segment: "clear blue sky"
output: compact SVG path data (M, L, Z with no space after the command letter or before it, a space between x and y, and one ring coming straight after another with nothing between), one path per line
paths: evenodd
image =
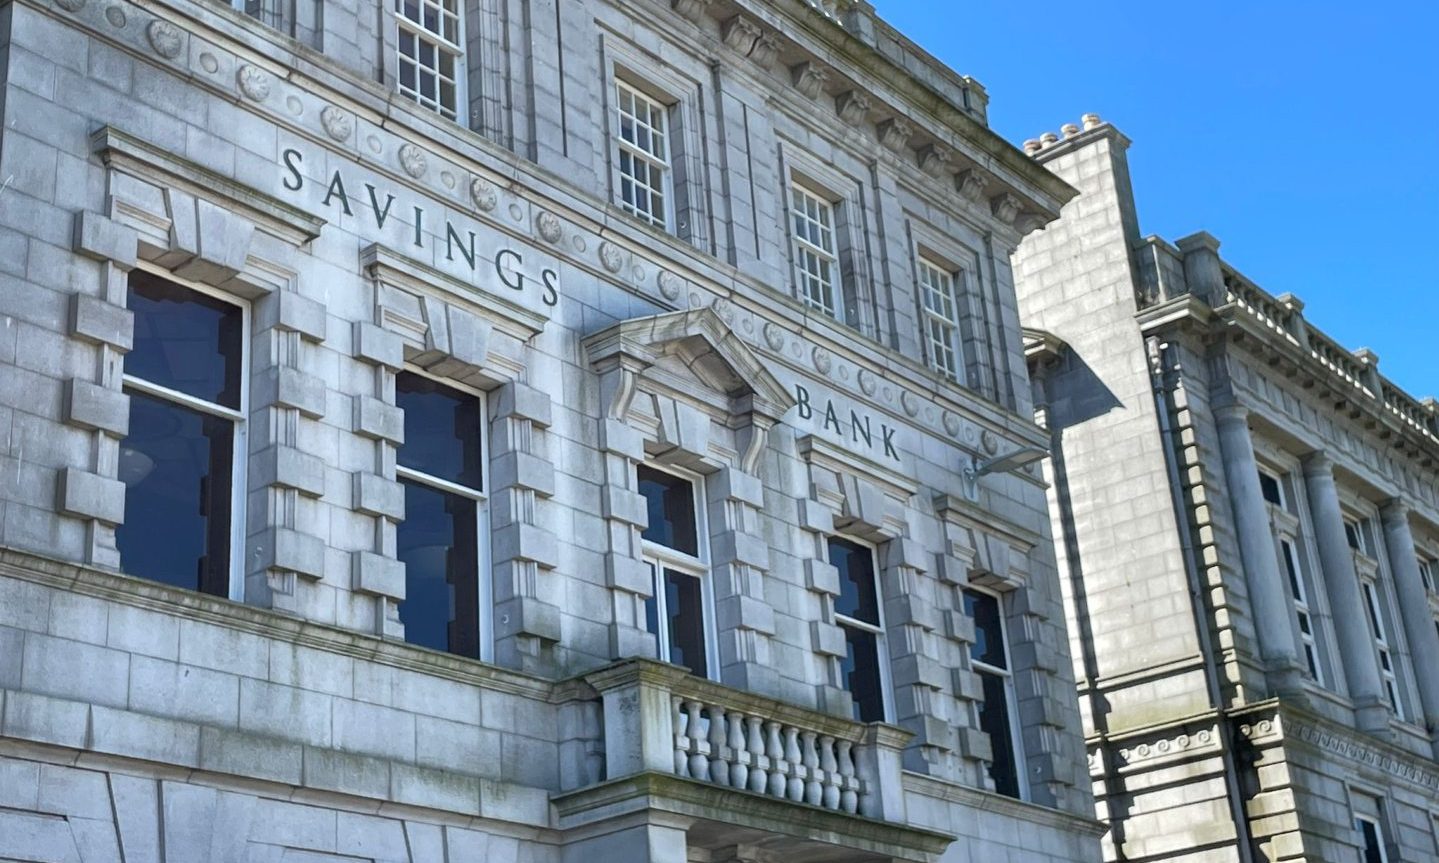
M1224 258L1273 295L1292 291L1306 302L1306 318L1351 349L1367 345L1381 357L1381 371L1416 396L1439 395L1439 3L1266 0L1171 3L1163 2L1021 3L1010 0L873 0L880 15L959 72L975 77L989 89L991 127L1016 145L1094 110L1133 140L1129 153L1142 231L1172 240L1202 228L1220 238Z

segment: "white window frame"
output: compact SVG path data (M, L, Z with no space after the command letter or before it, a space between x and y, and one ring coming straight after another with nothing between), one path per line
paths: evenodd
M785 209L791 238L795 287L799 299L806 307L816 310L841 323L845 323L843 281L839 250L838 211L840 204L835 201L834 196L796 178L790 181ZM816 243L796 230L796 219L802 219L810 228L806 233L819 232L821 239L826 231L829 238L829 249ZM829 273L828 281L822 280L817 273L811 274L805 265L810 262L805 255L809 255L818 266L828 265ZM828 296L815 296L811 291L810 280L817 284L822 292L827 291ZM814 205L816 217L809 216L810 204ZM798 209L797 200L802 199L804 210ZM828 219L827 226L822 220L826 215Z
M1309 573L1306 568L1302 549L1300 519L1292 508L1284 474L1260 467L1261 479L1269 479L1276 485L1280 498L1278 505L1267 500L1278 565L1283 576L1289 584L1299 643L1307 669L1315 682L1322 686L1326 684L1319 638L1317 610L1309 596Z
M618 179L614 192L616 205L629 214L642 221L668 233L672 231L672 215L675 211L673 157L674 101L664 102L617 73L614 77L615 113L615 169ZM636 205L625 202L622 189L626 180L637 186L641 185L633 175L625 173L621 166L623 154L642 162L651 168L658 168L661 175L661 188L656 190L646 182L643 186L652 196L657 192L662 198L661 211L656 215L652 209L643 211ZM664 156L659 155L625 139L622 128L626 119L637 126L642 125L649 130L652 139L657 135L664 142ZM651 116L657 115L662 118L663 128L657 129L651 124L642 122L636 115L623 111L622 100L626 95L636 104L643 102Z
M1418 568L1421 580L1421 582L1427 594L1434 594L1439 591L1439 584L1436 583L1434 574L1436 570L1434 561L1420 554L1417 559Z
M398 459L403 443L396 450L396 479L423 485L440 492L467 498L476 502L476 566L479 636L479 660L490 663L494 660L493 583L490 559L491 553L490 521L488 507L491 472L488 419L488 399L486 393L448 378L432 374L418 367L406 365L402 371L428 380L453 391L475 398L478 402L481 473L481 488L477 489L428 474L422 471L400 465Z
M960 320L960 291L966 277L965 270L939 263L933 256L921 252L916 256L917 284L919 290L924 343L931 369L959 384L967 384L964 348ZM932 307L931 298L937 298L950 309L948 317Z
M884 715L883 722L893 722L896 715L892 689L890 662L887 643L887 628L884 609L885 601L879 564L878 545L851 534L834 533L825 535L825 562L828 563L828 541L832 538L839 539L867 549L870 555L878 625L835 612L834 619L837 626L862 630L876 635L876 660L879 670L879 684ZM834 662L835 677L840 688L849 692L841 670L841 658L835 657Z
M1390 641L1385 611L1385 597L1376 576L1361 574L1360 585L1369 621L1374 647L1387 700L1396 717L1402 721L1406 719L1394 648Z
M1029 800L1030 795L1023 744L1023 736L1018 707L1018 701L1013 669L1003 669L971 658L971 668L975 673L998 676L1003 678L1011 732L1011 747L1015 760L1015 771L1019 788L1020 799ZM1010 638L1008 631L1008 606L1006 599L1010 592L999 592L983 588L972 583L965 586L964 590L989 596L995 599L998 606L1001 636L1006 660L1012 667L1013 662ZM971 722L975 728L979 728L978 704L971 701ZM997 744L991 740L991 747Z
M136 270L142 270L181 287L237 307L241 311L240 408L233 409L189 395L126 373L122 375L122 386L202 413L230 420L234 427L231 467L231 491L227 598L236 601L244 601L244 579L236 575L243 572L247 518L246 505L248 494L248 419L250 412L251 304L245 300L207 285L178 277L173 273L142 261L137 263Z
M1387 842L1383 824L1380 819L1369 815L1355 813L1354 818L1354 827L1357 837L1360 854L1359 859L1360 863L1364 863L1367 849L1362 829L1359 825L1361 822L1373 825L1375 834L1379 844L1378 849L1381 863L1387 863L1388 859L1387 852Z
M697 578L701 586L702 615L705 628L706 678L720 682L718 643L713 586L709 564L710 556L708 523L703 475L672 466L647 461L641 464L651 470L669 475L690 483L694 499L697 556L692 556L654 541L642 538L642 558L651 571L653 596L655 601L658 631L655 635L658 659L671 662L667 600L663 586L664 572L668 569Z
M425 7L438 7L442 31L447 16L454 19L458 42L452 42L441 32L437 32L403 14L402 10L406 0L393 0L388 7L388 13L395 26L395 90L404 98L453 121L466 125L467 115L466 85L468 76L465 45L464 3L460 0L411 0L420 5L422 17ZM421 65L419 57L410 58L402 52L399 39L401 31L411 34L418 44L429 43L437 53L437 65L433 68ZM439 60L441 54L454 58L454 74L453 79L455 102L453 106L444 106L439 83L446 77L441 74ZM420 92L418 87L420 70L432 72L437 78L437 92L434 100L430 100ZM400 68L408 63L416 67L416 88L407 88L401 82Z

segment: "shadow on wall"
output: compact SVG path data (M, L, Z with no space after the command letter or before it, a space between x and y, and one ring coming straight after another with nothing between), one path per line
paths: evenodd
M1124 405L1085 361L1071 349L1066 353L1060 370L1050 376L1046 385L1050 398L1048 422L1051 432L1057 434L1066 429L1102 416Z

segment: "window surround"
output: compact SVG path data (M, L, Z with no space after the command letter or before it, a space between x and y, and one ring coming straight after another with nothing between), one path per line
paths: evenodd
M394 84L396 93L405 100L468 127L469 108L466 93L469 76L466 47L467 39L463 0L393 0L387 3L386 66L394 69ZM416 21L403 13L402 8L408 2L418 5L423 19L425 9L432 7L439 9L440 31L432 29L422 21ZM454 65L450 81L453 87L454 105L446 105L442 97L442 55L450 58ZM424 96L417 79L421 69L436 75L436 91L433 97ZM419 48L422 43L432 46L436 53L436 64L432 66L422 65ZM408 33L416 42L415 56L403 54L400 43L401 33ZM413 86L403 84L402 69L408 60L415 69L416 79ZM452 18L456 39L450 39L442 33L446 20ZM453 2L453 11L447 8Z
M188 291L215 299L238 308L241 314L239 408L228 408L143 379L128 373L122 375L123 390L137 392L196 412L231 420L234 430L231 460L230 516L226 598L236 601L244 601L244 566L247 530L247 502L249 491L248 456L248 420L250 413L252 318L251 303L231 293L203 283L183 278L166 269L141 261L135 265L135 271L145 272ZM127 287L126 306L129 292Z
M464 498L476 502L476 582L478 643L478 659L487 662L494 661L493 579L490 550L491 542L489 509L491 470L489 422L489 399L485 392L450 378L433 374L414 365L406 365L400 373L425 379L453 392L474 398L478 403L479 458L481 467L480 489L431 475L400 463L405 444L400 444L396 451L395 480L403 484L412 483L445 494ZM402 521L396 530L404 530Z
M986 676L1002 678L1010 731L1009 744L1015 766L1017 799L1030 800L1030 794L1026 771L1022 733L1023 728L1018 708L1018 697L1014 674L1009 626L1009 604L1007 600L1010 591L1000 592L972 584L963 588L963 593L987 596L995 600L997 605L1001 641L1006 663L1012 667L1001 668L984 662L971 656L971 670L982 678ZM973 727L980 728L979 717L981 703L976 701L971 703ZM998 747L1004 742L991 739L991 747Z
M835 533L825 538L826 552L831 541L840 541L866 550L869 554L871 578L875 595L877 622L871 622L845 615L836 610L834 614L834 623L843 630L856 630L868 633L874 636L876 647L876 660L879 678L877 685L880 692L883 716L878 721L893 722L895 715L895 708L887 640L888 634L884 613L885 599L880 573L879 548L873 543L848 533ZM839 688L852 693L843 675L843 661L836 656L833 662L835 679Z
M618 157L621 139L618 108L615 102L619 83L655 102L668 107L668 170L666 174L669 202L664 226L654 225L642 217L630 216L638 222L669 234L709 254L715 254L705 203L706 165L702 157L704 151L701 102L704 88L699 81L629 43L625 38L601 29L602 70L605 76L602 103L608 138L595 141L596 164L608 164L610 188L608 200L619 206L621 182Z
M1346 537L1351 549L1367 626L1370 633L1384 698L1395 718L1407 723L1411 710L1407 700L1415 690L1399 660L1404 651L1398 618L1389 586L1392 580L1377 533L1377 517L1352 500L1345 508L1344 519Z
M997 361L989 354L990 328L983 290L981 255L961 239L943 233L910 212L905 212L910 255L909 265L914 289L914 312L920 349L925 366L933 373L992 399L999 386L992 373ZM960 374L954 379L936 369L929 343L920 266L921 259L964 278L953 283L957 339L956 358Z
M834 288L835 315L820 313L841 326L854 330L871 339L878 338L878 314L869 278L864 227L867 214L862 183L813 157L796 144L781 138L779 162L781 236L785 237L790 296L807 310L820 311L806 300L800 281L792 204L795 187L831 204L835 269Z
M1292 608L1291 621L1303 661L1313 681L1321 686L1328 686L1324 666L1324 652L1319 624L1318 589L1312 578L1314 570L1310 563L1314 558L1309 554L1300 517L1293 499L1293 471L1275 470L1261 463L1259 470L1261 488L1265 493L1275 551L1280 572L1287 582ZM1277 494L1277 501L1271 498L1265 486L1270 483Z
M667 602L662 582L666 572L672 570L697 579L701 589L702 618L704 623L705 677L719 682L719 654L713 583L710 572L709 535L704 478L701 474L672 465L646 460L637 466L680 479L690 484L693 497L697 554L693 556L650 539L641 538L643 560L651 567L654 582L651 600L656 604L658 625L655 633L658 658L672 663Z
M673 102L671 98L653 96L642 87L632 84L627 76L617 75L613 80L618 132L615 136L616 166L619 181L615 203L632 216L667 233L672 231L672 213L675 208L671 141ZM627 158L631 165L640 165L649 174L659 171L660 181L658 188L632 170L627 172L624 168ZM645 128L651 143L649 147L641 145L637 130L633 140L624 134L626 120L632 129ZM639 191L645 192L649 203L642 208L639 201ZM624 189L628 185L631 189L632 202L625 199ZM659 199L658 213L653 205L656 195ZM647 118L640 117L641 108Z
M1346 783L1353 834L1358 849L1360 863L1389 863L1389 847L1390 825L1383 792L1379 789L1351 781ZM1378 844L1370 846L1364 825L1372 826L1372 835Z

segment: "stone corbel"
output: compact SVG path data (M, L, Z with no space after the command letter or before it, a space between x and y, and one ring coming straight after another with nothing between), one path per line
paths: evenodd
M988 176L978 168L971 168L960 173L956 179L956 187L960 195L969 201L977 203L981 201L988 182Z
M1021 211L1022 203L1016 196L1009 192L1005 192L990 199L992 213L998 220L1006 224L1012 224Z
M937 178L945 177L949 173L952 160L952 151L947 147L941 144L930 144L921 149L918 153L918 165L925 173Z
M724 22L721 26L721 36L723 41L727 46L743 55L749 55L756 45L763 33L758 24L742 15L735 15Z
M672 8L681 15L697 23L702 22L708 15L709 10L714 0L672 0Z
M792 78L795 88L809 99L818 99L828 83L830 76L828 70L813 61L806 61L791 67Z
M907 150L909 140L913 132L912 128L908 122L901 118L890 118L878 124L877 129L879 139L884 146L894 152L902 154Z
M750 53L750 59L760 66L767 69L773 68L779 57L780 46L781 44L779 38L776 34L765 32L757 39Z
M862 124L871 108L871 100L860 91L852 90L839 95L836 100L836 111L842 122L851 127L858 127Z

